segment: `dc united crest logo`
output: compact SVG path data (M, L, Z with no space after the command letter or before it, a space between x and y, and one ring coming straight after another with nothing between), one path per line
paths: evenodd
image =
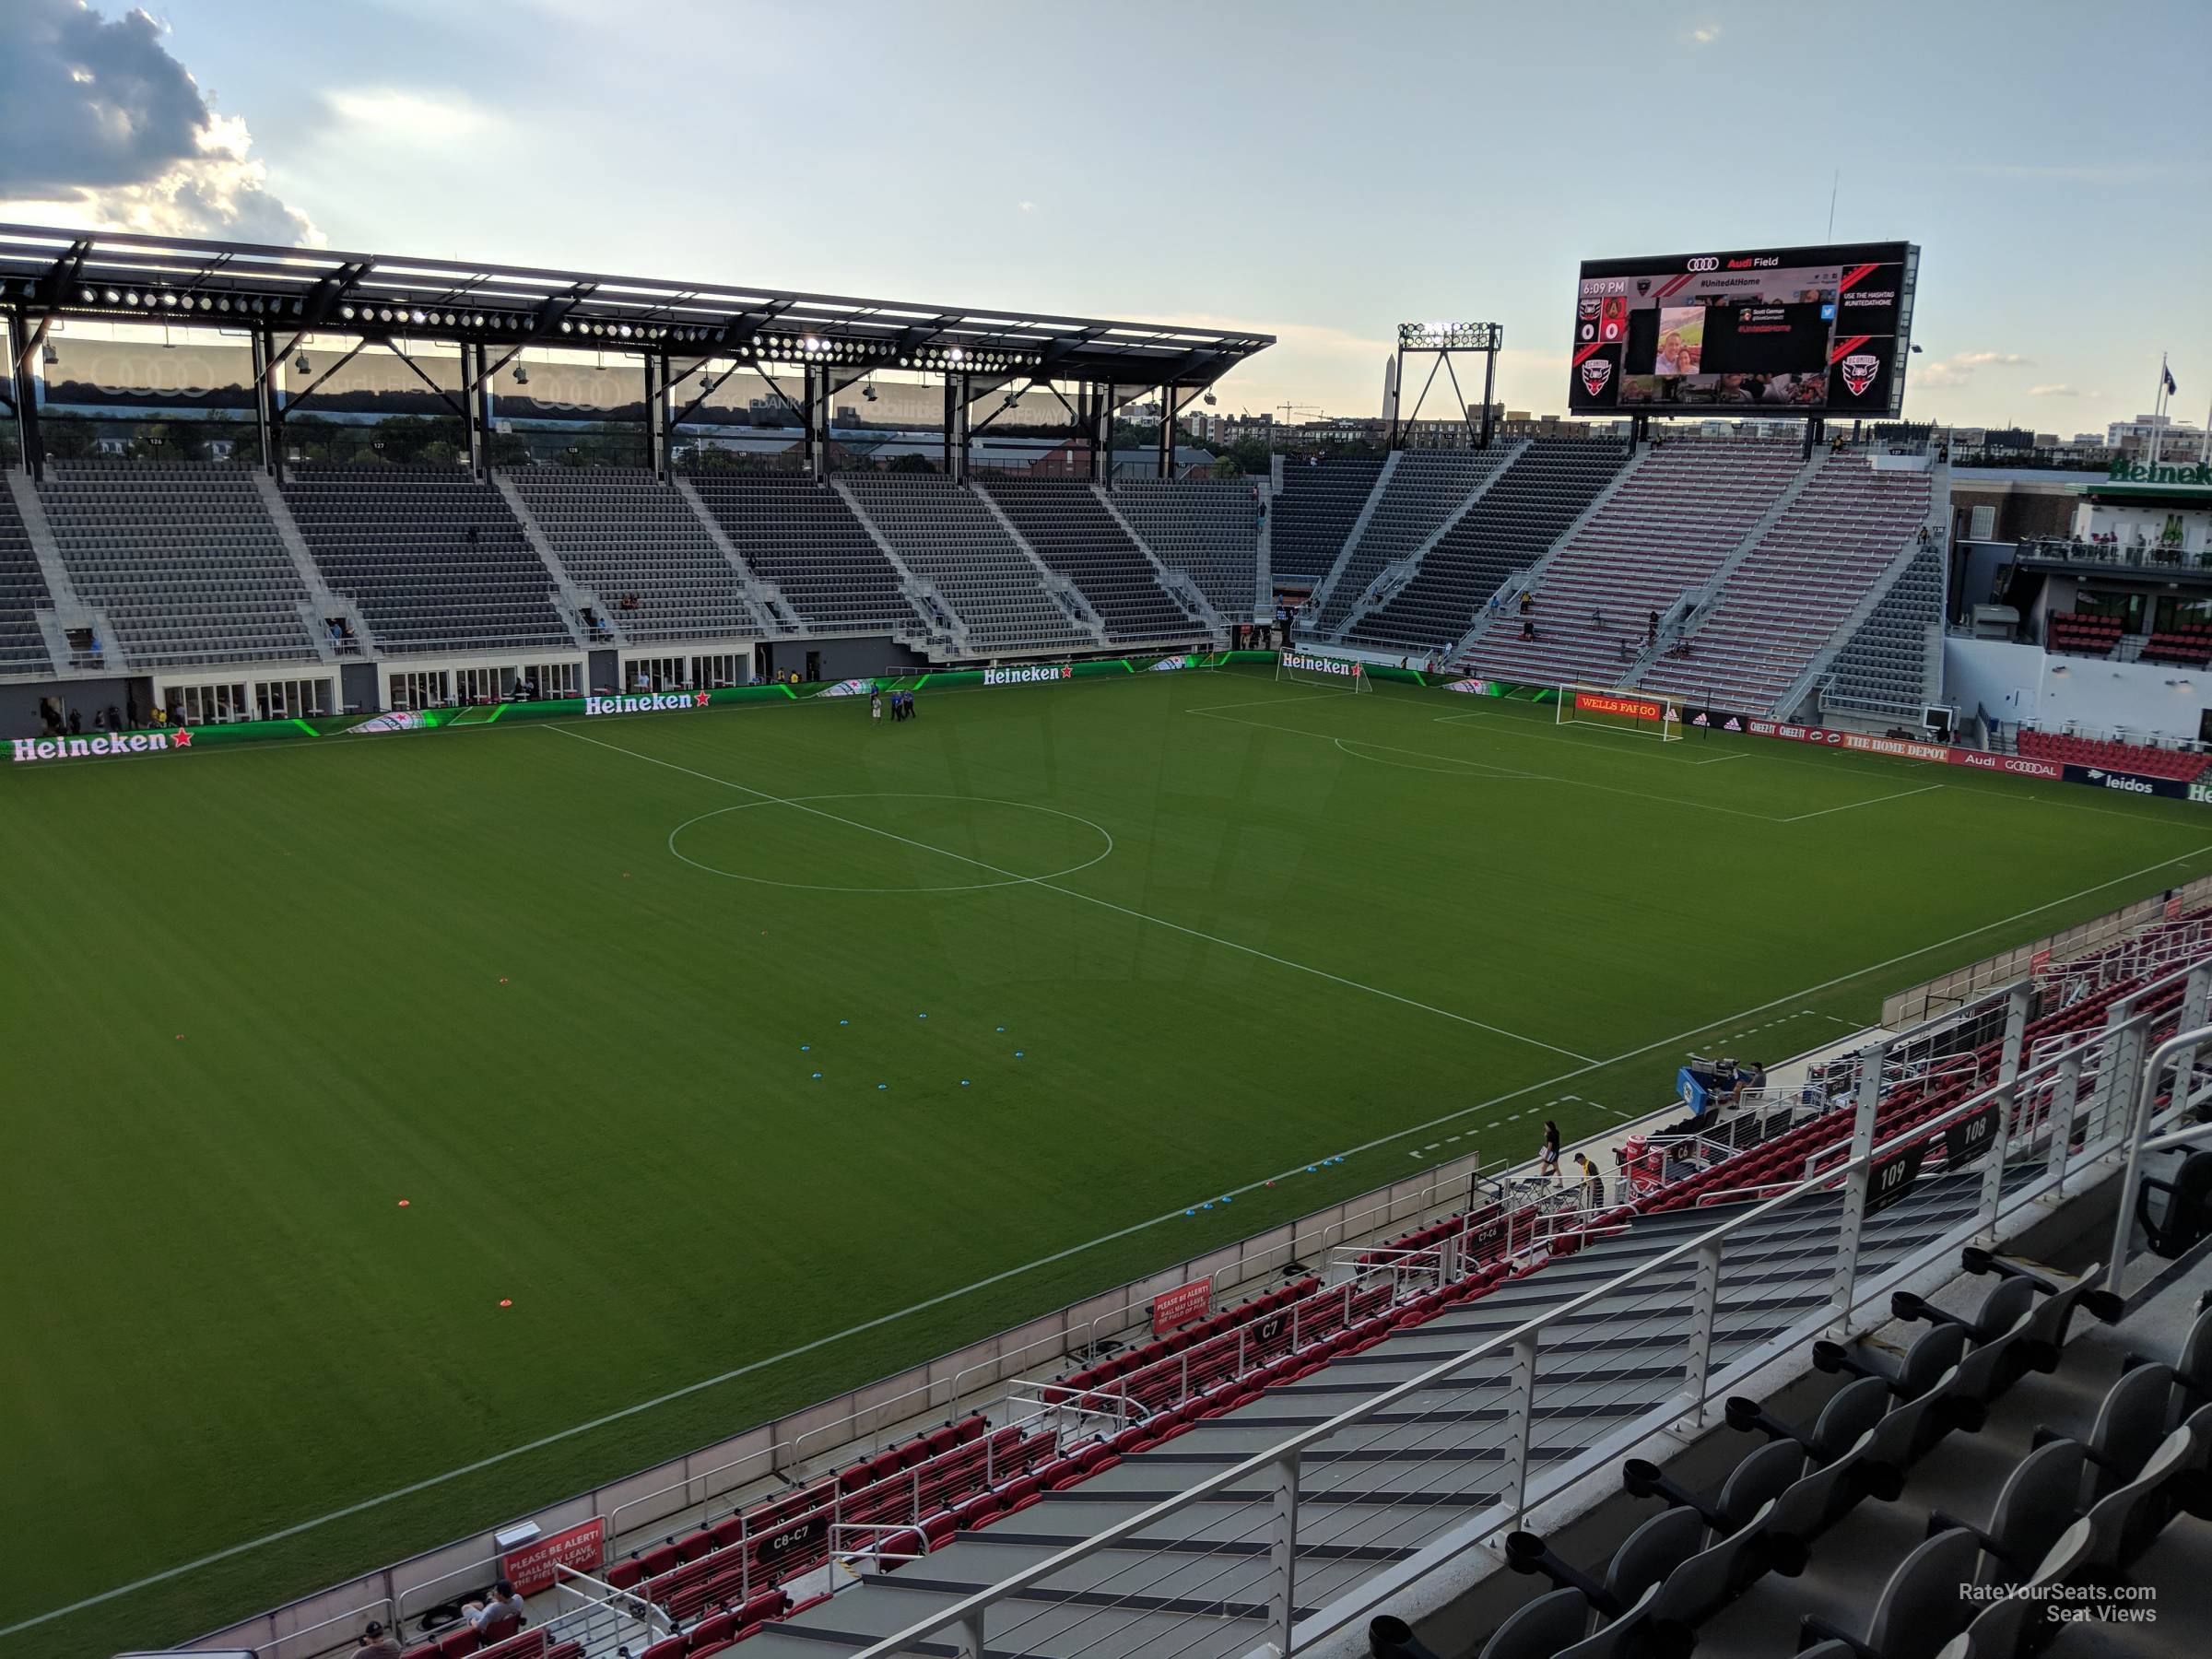
M1587 394L1594 396L1600 394L1608 382L1612 372L1612 366L1609 360L1593 358L1581 364L1581 376Z
M1879 358L1868 353L1855 353L1842 359L1840 367L1842 380L1853 395L1860 396L1865 394L1878 374L1880 367Z
M1636 287L1640 296L1649 296L1652 285L1650 277L1637 279Z

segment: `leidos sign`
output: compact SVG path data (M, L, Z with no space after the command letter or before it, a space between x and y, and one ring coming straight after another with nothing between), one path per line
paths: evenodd
M710 700L708 692L700 691L696 693L606 696L588 696L584 700L584 712L587 717L653 712L680 711L708 707Z
M982 682L984 686L1001 686L1053 681L1072 678L1072 665L1064 664L990 668L982 670Z
M171 731L44 739L17 739L11 741L11 761L16 764L68 759L153 753L190 748L193 737L191 730L181 728Z

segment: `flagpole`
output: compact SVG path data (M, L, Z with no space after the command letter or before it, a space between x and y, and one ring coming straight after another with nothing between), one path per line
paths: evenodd
M2159 374L2149 430L2147 436L2147 465L2156 465L2159 456L2159 440L2166 394L2165 389L2168 377L2168 354L2162 351L2160 371Z

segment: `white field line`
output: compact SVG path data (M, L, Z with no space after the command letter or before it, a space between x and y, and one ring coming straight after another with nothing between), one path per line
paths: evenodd
M1730 759L1755 759L1764 763L1810 768L1835 775L1830 761L1783 752L1790 744L1761 741L1761 747L1704 760L1683 760L1666 751L1675 746L1659 746L1649 751L1610 751L1672 764L1706 765ZM1523 729L1526 723L1524 717L1464 709L1453 713L1430 717L1437 724L1465 723L1500 735L1587 748L1585 742ZM2014 794L2009 796L2013 805L2120 818L2186 830L2192 826L2173 819L2146 818L2138 813L2036 795ZM2014 786L1965 769L1946 766L1945 770L1954 774L1944 786L1955 792L1976 795L2006 794ZM1856 759L1923 771L1940 763L1865 751L1850 751Z
M1556 774L1546 774L1493 768L1510 778L1555 783L1770 823L1787 821L1767 815L1705 801L1661 795ZM1226 723L1245 724L1259 729L1371 747L1392 747L1356 738L1339 738L1337 735L1284 726L1275 723L1198 710L1184 712ZM1430 751L1397 749L1397 753L1413 754L1451 765L1481 766L1486 763L1462 760Z
M1797 815L1778 820L1786 823L1794 823L1868 806L1902 799L1944 789L1944 784L1930 784L1918 789L1909 790Z
M1183 1217L1180 1207L1040 1258L642 1402L189 1561L0 1629L2 1639L444 1484L888 1324ZM1344 1158L1388 1146L1563 1082L1684 1042L1712 1030L1824 992L2182 863L2212 853L2209 844L1747 1009L1694 1026L1648 1043L1356 1145L1330 1157ZM1306 1171L1303 1164L1230 1190L1230 1196L1244 1195ZM1515 1121L1524 1113L1516 1112L1480 1127Z
M1531 1046L1587 1063L1593 1057L1255 947L1061 886L1049 877L1032 877L814 806L802 800L786 797L618 746L571 730L555 726L559 735L751 795L760 801L780 805L987 871L1015 884L1048 890L1156 925Z

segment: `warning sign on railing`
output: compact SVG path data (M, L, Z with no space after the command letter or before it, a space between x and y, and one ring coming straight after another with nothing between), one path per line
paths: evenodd
M513 1584L518 1594L526 1596L550 1588L557 1581L559 1569L563 1567L584 1572L594 1572L604 1563L606 1517L596 1518L540 1538L506 1554L501 1559L501 1575Z
M1206 1316L1210 1311L1212 1282L1210 1276L1180 1286L1155 1298L1152 1306L1152 1327L1155 1336Z

